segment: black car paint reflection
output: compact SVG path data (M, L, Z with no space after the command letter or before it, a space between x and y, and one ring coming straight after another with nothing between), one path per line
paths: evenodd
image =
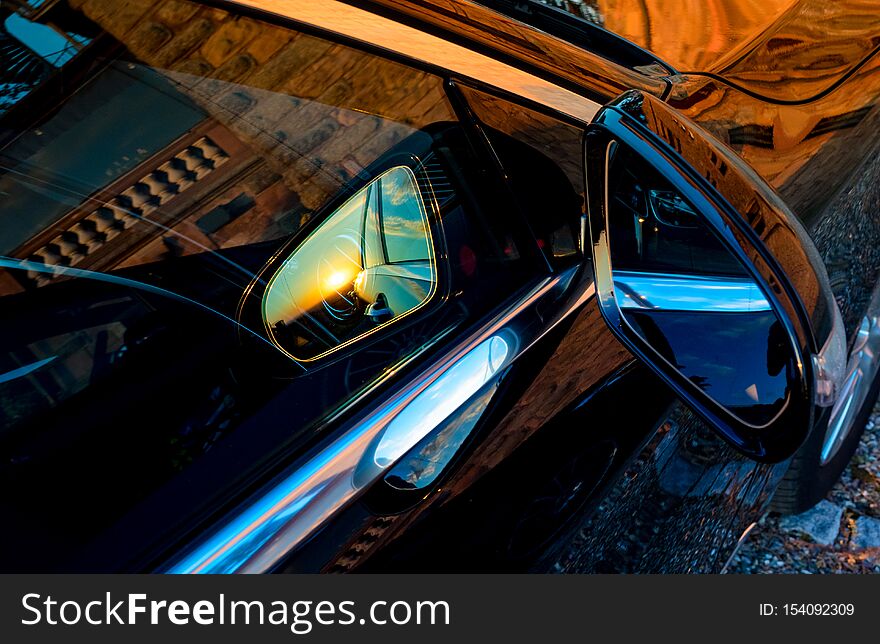
M491 77L466 82L411 67L412 61L357 46L316 28L282 43L283 58L254 65L271 47L230 52L229 65L215 69L200 57L170 61L181 50L168 46L138 49L107 1L108 12L91 10L100 3L54 3L46 13L58 25L86 29L90 44L34 95L9 108L2 124L30 148L90 122L86 93L69 96L100 60L136 79L148 77L188 118L161 120L174 134L144 149L143 172L124 164L87 186L65 186L57 229L14 234L1 277L4 374L31 372L0 384L7 426L0 437L3 511L20 530L3 531L4 569L151 570L162 564L224 508L234 505L289 463L291 454L323 438L321 420L344 399L363 406L363 393L381 392L392 375L406 376L425 355L546 271L570 270L570 290L540 303L528 323L546 328L489 399L480 398L480 422L454 424L422 442L410 456L422 467L401 467L329 521L320 534L278 566L288 570L540 570L602 572L718 571L747 527L759 517L787 464L757 465L723 443L626 350L605 327L588 280L591 268L575 244L583 205L581 124L495 91ZM413 152L426 162L430 147L460 190L440 214L446 248L437 248L437 280L444 299L342 357L304 371L267 340L260 308L248 303L294 249L325 217L327 200L387 169L385 155L397 145ZM578 49L467 3L453 16L427 3L395 0L394 11L415 12L527 69L577 61L549 73L575 90L605 103L630 86L663 95L734 142L735 117L713 120L715 105L753 114L767 106L716 81L695 88L693 78L661 79L642 73L653 63L637 51L639 70ZM839 195L817 221L825 255L846 257L840 278L845 310L855 311L876 271L877 225L862 214L877 196L871 168L864 167L859 196ZM388 286L365 289L356 297L358 316L383 298L393 316L431 297L421 257L414 262L375 264L373 278L408 283L406 299ZM700 253L677 254L662 239L693 239L692 222L660 185L641 190L665 231L661 239L645 228L641 248L693 269ZM779 169L775 157L745 145L760 172L786 178L785 192L805 204L799 184L823 173L835 181L834 159L850 154L823 151L815 164L797 145ZM184 3L174 5L218 33L224 23L248 27L258 45L297 28L270 15ZM697 330L650 312L632 314L664 335L670 359L721 396L722 380L687 359L687 341ZM736 348L768 368L758 388L773 407L786 397L770 320L740 320L769 327L767 342ZM204 161L195 188L175 184L146 211L119 196L143 195L144 178L164 187L183 157ZM177 26L163 23L170 2L135 0L125 6L156 34L181 35ZM328 303L338 315L351 305L349 283L334 280ZM3 156L7 185L18 191L25 165ZM718 345L739 331L719 317ZM66 358L50 347L61 336L72 338ZM161 100L148 96L131 107L146 113ZM33 121L51 103L62 118ZM100 205L123 218L94 219ZM833 96L816 109L839 113ZM570 150L562 173L553 157ZM853 229L863 246L848 254ZM851 82L866 88L869 68ZM40 178L60 186L59 177L47 171ZM735 402L749 382L727 393Z
M759 426L768 423L783 406L788 396L788 375L786 369L789 361L784 339L773 312L743 313L719 313L697 317L679 313L673 313L629 310L626 319L672 364L713 398L747 421ZM693 351L695 338L699 339L701 350L697 356Z

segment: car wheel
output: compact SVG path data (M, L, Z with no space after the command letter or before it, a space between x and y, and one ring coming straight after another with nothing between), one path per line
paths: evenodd
M814 431L793 457L790 465L772 500L770 509L785 514L796 514L807 510L824 497L837 481L856 449L880 390L880 361L877 354L880 347L880 321L875 317L865 317L862 322L848 363L847 375L840 395L831 411L827 425Z

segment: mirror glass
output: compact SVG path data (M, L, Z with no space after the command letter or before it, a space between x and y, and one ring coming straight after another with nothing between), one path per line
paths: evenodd
M777 315L752 274L724 244L690 203L653 167L627 147L613 142L608 149L607 233L614 297L624 322L670 364L713 399L743 421L756 426L766 425L782 410L788 398L793 369L794 352Z
M326 218L286 260L268 284L263 301L263 318L269 333L275 343L297 360L313 360L412 312L426 302L436 289L437 271L427 212L413 171L403 165L387 171L364 187Z

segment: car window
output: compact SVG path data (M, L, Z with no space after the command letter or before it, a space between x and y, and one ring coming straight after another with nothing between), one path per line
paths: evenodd
M481 123L502 165L520 205L545 254L554 266L561 267L579 259L580 218L584 210L585 178L583 160L583 130L553 117L472 88L461 86L461 90Z
M35 11L25 2L0 6L5 39L35 59L31 76L11 72L0 101L0 470L0 509L13 529L2 531L0 569L123 568L246 490L255 473L269 470L322 430L325 418L455 330L484 314L535 275L536 255L523 231L515 230L446 97L443 78L326 38L195 3L164 0L55 2ZM65 55L46 59L25 40L41 33L66 44ZM298 325L297 309L310 309L320 324ZM347 254L358 273L334 270L333 262ZM346 230L359 240L345 247Z

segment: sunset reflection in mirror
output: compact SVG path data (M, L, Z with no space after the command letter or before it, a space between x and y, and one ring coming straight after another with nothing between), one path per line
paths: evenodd
M437 284L436 268L427 213L413 171L403 165L387 171L359 191L336 210L288 257L269 283L263 301L263 320L273 341L296 360L311 360L318 358L416 310L432 296Z

